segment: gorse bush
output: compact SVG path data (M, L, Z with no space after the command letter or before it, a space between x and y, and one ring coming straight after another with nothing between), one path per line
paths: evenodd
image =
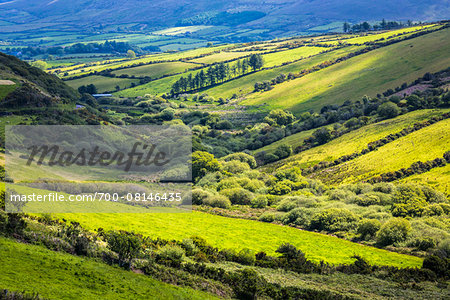
M229 189L221 190L220 193L225 196L230 200L232 204L236 204L249 205L251 204L251 201L254 197L253 193L245 189L241 188L233 188Z
M361 235L361 238L364 240L370 239L375 236L375 235L381 227L381 222L375 219L362 219L358 224L357 233Z
M407 237L411 230L411 226L408 220L401 218L394 218L389 220L381 226L380 230L377 233L376 238L378 243L383 246L394 244L394 243L404 241Z
M358 217L354 213L347 209L332 208L326 209L314 215L311 220L310 228L314 230L325 230L331 232L339 231L350 230L356 226L356 222L358 221Z

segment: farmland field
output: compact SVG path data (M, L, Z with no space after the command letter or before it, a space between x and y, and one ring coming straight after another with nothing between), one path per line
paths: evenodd
M172 62L170 63L163 63L151 64L132 68L128 68L119 70L112 72L114 74L118 76L125 74L131 76L135 76L139 77L144 76L149 76L153 78L157 78L166 75L175 73L182 72L190 68L196 67L198 65L184 62Z
M414 124L442 114L450 111L447 109L441 110L422 110L409 113L392 119L369 125L346 134L325 144L302 152L283 161L283 164L294 166L294 165L304 167L313 165L321 161L332 161L344 155L349 155L355 152L359 152L367 147L368 143L375 141L386 136L400 131L405 128ZM283 143L284 139L276 143Z
M94 84L97 88L100 93L104 92L108 92L115 91L117 85L122 89L124 88L131 87L131 83L137 83L140 81L136 79L118 78L113 78L94 75L89 76L78 79L71 80L67 81L67 84L75 89L81 86L85 85Z

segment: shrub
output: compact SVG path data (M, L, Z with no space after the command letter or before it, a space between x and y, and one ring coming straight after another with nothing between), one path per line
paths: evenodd
M314 215L311 221L310 228L317 230L325 230L331 232L349 230L355 227L358 217L352 212L347 209L333 208L322 210L322 211Z
M239 178L238 181L241 187L242 187L252 192L256 192L259 189L264 187L264 183L261 181L257 179L250 179L246 177L242 177L244 178Z
M264 208L268 205L268 201L266 196L264 195L259 195L257 196L251 200L251 207L256 208Z
M203 200L203 204L208 206L222 208L229 208L231 207L231 203L229 199L226 196L222 195L212 195Z
M211 172L218 171L221 167L220 163L215 159L213 155L209 153L201 151L197 151L192 154L192 175L194 180L198 180L200 178L207 174L205 173Z
M357 230L357 233L360 234L362 239L364 240L369 239L375 236L375 235L380 228L381 226L381 222L375 219L364 219L359 222Z
M233 174L240 174L250 170L250 166L247 163L238 161L236 160L233 160L223 163L223 168L224 170Z
M426 257L423 262L423 267L432 271L437 275L440 277L446 277L450 276L450 259L448 258L442 258L435 255L431 255Z
M444 210L441 205L442 204L435 203L425 207L422 212L422 215L425 216L436 216L445 215Z
M237 188L241 187L236 178L234 177L230 177L232 178L226 178L220 181L217 186L217 191L224 190L224 189Z
M427 204L425 195L419 187L414 185L409 184L407 185L402 185L398 186L393 198L394 203L391 209L393 216L399 217L414 216L421 216L423 210Z
M378 107L377 112L380 117L385 118L393 118L399 115L400 113L400 109L395 103L389 102L385 102Z
M373 194L363 194L363 195L355 197L355 203L360 206L365 206L376 205L380 204L380 200L378 196Z
M355 193L350 190L344 189L335 189L329 191L328 194L330 200L335 200L342 201L347 203L354 199L355 197Z
M301 176L302 172L301 169L297 167L292 167L294 168L285 169L277 171L277 172L275 175L275 176L279 181L288 180L293 181L291 182L296 182L304 179L302 175Z
M279 216L278 214L271 212L264 212L258 219L259 221L271 223L277 220L278 220Z
M391 183L380 182L382 183L377 183L373 185L373 191L378 192L384 193L386 194L390 194L394 193L395 189L395 185Z
M277 207L278 212L279 211L288 212L293 209L297 207L296 202L291 198L288 198L281 200Z
M237 160L248 164L252 169L257 167L256 161L254 157L246 153L241 152L237 152L237 153L230 154L222 158L223 161L226 161Z
M197 247L193 241L192 239L184 239L182 242L182 246L185 251L186 256L191 256L195 255L199 251Z
M194 189L191 194L192 196L192 204L195 205L202 205L205 199L212 196L212 193L201 189Z
M276 149L274 153L277 156L281 159L289 157L292 153L292 147L288 145L284 144L280 144Z
M252 200L254 196L251 192L242 188L234 188L230 189L227 189L220 192L221 194L226 196L231 202L233 204L250 205Z
M239 253L237 253L235 257L235 261L241 264L246 265L254 265L256 260L255 255L255 254L252 250L245 248L246 249L242 249Z
M124 263L131 261L139 252L141 248L142 242L141 238L135 234L124 231L110 231L104 234L109 249L117 253L119 257L119 266L124 266Z
M311 214L307 211L305 209L299 208L295 208L285 215L283 219L283 223L288 225L289 224L300 226L304 228L308 228L310 226Z
M397 242L400 242L405 240L411 230L411 226L408 220L401 218L392 218L382 225L376 236L377 241L380 245L385 246L393 244Z
M184 249L179 246L175 245L165 245L156 252L156 260L159 262L169 266L175 267L179 267L181 264L183 260L183 258L185 254Z
M283 180L285 181L278 182L271 188L270 193L276 195L284 195L290 193L292 190L290 183L288 186L287 180Z

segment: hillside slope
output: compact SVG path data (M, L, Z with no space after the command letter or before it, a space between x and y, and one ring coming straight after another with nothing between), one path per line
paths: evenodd
M270 91L252 94L241 104L256 105L265 103L273 107L288 109L296 113L300 113L311 109L315 110L327 104L341 104L345 101L358 99L365 95L374 96L381 91L399 86L405 82L410 82L428 72L435 72L450 66L450 58L447 54L450 50L450 28L439 31L374 50L297 79L278 84Z
M79 93L65 84L62 80L39 69L31 66L27 63L15 57L0 52L0 79L13 82L15 85L0 85L0 106L6 108L14 108L36 106L47 106L52 104L65 103L73 103L80 98Z
M0 276L1 288L13 291L24 291L30 293L37 293L42 297L53 299L160 299L216 299L208 294L190 289L173 286L155 280L148 276L127 271L90 259L48 250L40 246L22 244L5 238L0 237L0 262L2 269Z

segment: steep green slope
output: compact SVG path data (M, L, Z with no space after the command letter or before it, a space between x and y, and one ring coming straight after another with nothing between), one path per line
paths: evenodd
M289 157L289 158L273 164L271 167L289 167L294 166L305 167L312 166L321 161L332 161L344 155L349 155L355 152L359 152L367 147L368 143L372 142L391 134L398 132L407 127L413 124L450 111L449 109L438 109L430 110L419 110L402 115L395 118L372 124L363 127L346 134L323 145L318 146ZM279 141L276 143L281 144L291 137ZM271 145L265 147L273 146Z
M242 104L255 105L266 103L273 107L278 107L288 109L298 113L310 110L315 110L327 104L338 104L350 99L357 99L364 95L374 96L381 91L398 86L405 82L410 82L428 72L435 72L449 66L450 60L448 53L450 49L450 28L381 48L355 57L300 78L277 85L271 90L267 92L251 94Z
M412 163L419 161L423 162L437 158L442 157L445 152L450 150L450 120L446 119L407 135L383 146L374 151L368 153L353 160L319 172L313 176L329 183L351 183L361 181L386 172L395 171L400 169L409 167Z
M0 287L13 291L24 291L28 293L37 293L42 297L53 299L187 299L216 299L212 295L187 288L181 288L157 281L148 276L127 271L101 263L91 259L48 250L42 247L18 243L11 240L0 237L0 264L2 268L0 275Z
M11 90L7 93L2 93L1 105L4 107L13 107L40 106L58 103L74 103L80 96L77 92L65 84L62 80L39 69L31 66L25 62L20 60L14 56L10 56L0 52L0 79L16 81L17 88Z

